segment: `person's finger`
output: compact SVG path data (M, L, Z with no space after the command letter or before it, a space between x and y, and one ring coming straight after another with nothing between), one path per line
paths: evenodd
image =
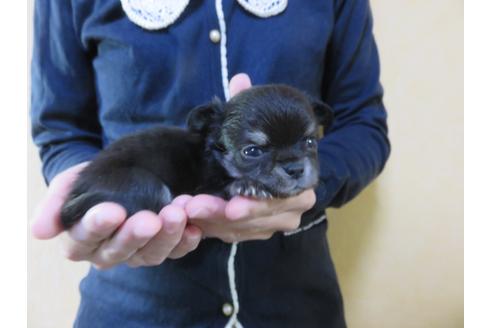
M259 200L238 196L230 200L225 209L225 213L226 217L233 220L237 220L254 217L271 216L281 213L291 211L299 211L303 212L308 210L314 205L316 198L314 191L309 189L296 196L285 199L277 199Z
M289 211L273 216L267 217L263 217L256 220L257 221L258 231L262 231L269 230L273 232L280 231L285 232L289 232L299 228L301 220L302 213ZM259 227L263 225L263 229Z
M50 186L46 195L42 202L36 208L31 227L31 231L33 236L38 239L49 239L54 237L63 231L63 226L61 225L60 216L61 209L73 183L76 179L79 173L89 162L85 162L74 166L60 173L51 181Z
M242 91L251 87L252 85L251 81L248 75L244 73L240 73L235 75L231 78L229 85L229 88L231 97L235 96L237 94Z
M190 200L194 197L193 196L185 194L181 195L177 196L179 197L174 198L171 204L179 206L183 208L185 207L189 200Z
M61 209L65 200L61 195L55 194L48 194L36 208L31 227L32 234L35 238L43 240L53 238L63 231L63 227L61 223L60 216Z
M103 269L125 261L152 239L161 230L162 226L161 221L158 215L150 211L145 210L136 213L127 220L115 234L112 238L105 241L96 251L90 261L94 263L97 267Z
M72 185L78 177L79 172L87 166L90 162L86 161L73 166L60 173L53 178L49 185L48 194L54 193L63 194L68 194L70 190Z
M166 259L171 251L175 248L182 238L183 233L186 223L186 212L180 207L172 204L163 208L159 214L159 217L162 223L162 228L157 235L150 240L145 246L140 249L127 261L130 266L149 265L158 265Z
M126 211L120 204L109 202L105 202L96 205L89 210L87 212L82 219L71 228L70 228L69 233L70 237L81 244L92 245L96 244L110 237L114 232L124 221L126 217Z
M294 200L293 201L286 204L286 208L284 208L288 211L299 211L304 212L312 208L314 205L316 201L316 195L314 191L314 189L309 189L304 191L298 195L292 198Z
M281 211L282 204L282 200L275 199L261 200L257 200L250 198L240 196L236 196L229 201L225 209L225 214L226 218L233 220L239 220L254 217L269 216Z
M246 220L230 221L234 226L233 229L217 230L215 237L220 239L227 243L247 241L248 240L265 240L269 239L277 232L287 232L292 231L298 228L300 224L301 216L300 212L284 212L273 216L260 217Z
M215 196L204 194L199 195L195 196L187 202L185 208L188 218L193 219L220 219L224 218L224 211L226 207L227 203L224 199Z
M63 246L66 257L74 261L88 259L104 240L108 239L118 228L124 221L126 217L126 212L123 207L115 203L111 203L107 202L98 204L89 210L80 221L73 226L64 236L63 241Z
M174 259L180 258L184 256L197 248L202 238L202 231L197 227L193 225L188 225L185 229L183 233L183 237L179 243L171 252L168 257Z

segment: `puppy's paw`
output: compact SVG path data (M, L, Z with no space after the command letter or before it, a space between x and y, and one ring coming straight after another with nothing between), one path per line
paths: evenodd
M252 181L242 180L237 180L230 184L228 188L228 192L231 198L238 195L246 197L250 197L258 199L270 199L274 196L260 184Z

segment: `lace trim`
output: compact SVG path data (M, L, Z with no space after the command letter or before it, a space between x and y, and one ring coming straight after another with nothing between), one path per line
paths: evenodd
M190 0L120 0L124 11L129 19L138 26L150 30L155 30L164 28L174 23L184 11ZM284 11L288 4L288 0L236 0L247 11L259 17L265 18L276 15Z
M164 28L170 25L176 21L188 5L189 0L121 0L121 2L123 9L130 20L137 25L146 29L153 30Z
M237 0L242 7L251 13L259 17L265 18L272 16L277 15L285 10L288 4L288 0Z

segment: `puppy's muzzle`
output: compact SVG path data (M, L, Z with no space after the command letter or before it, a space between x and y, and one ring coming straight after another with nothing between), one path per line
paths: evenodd
M304 173L304 169L305 165L303 161L302 162L298 162L290 163L283 165L282 168L291 178L295 179L299 179Z

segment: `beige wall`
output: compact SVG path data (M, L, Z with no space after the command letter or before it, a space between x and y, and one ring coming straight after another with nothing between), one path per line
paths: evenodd
M440 327L447 328L463 326L463 2L458 0L372 0L376 33L382 61L382 78L386 93L385 102L389 112L390 135L393 147L392 155L383 175L350 204L339 210L330 210L330 244L345 299L347 321L350 327ZM87 264L72 263L62 259L56 241L42 242L30 240L28 246L28 316L29 327L69 327L75 314L78 301L78 281L87 269ZM31 147L29 151L29 213L45 192L39 172L39 164L35 150Z

